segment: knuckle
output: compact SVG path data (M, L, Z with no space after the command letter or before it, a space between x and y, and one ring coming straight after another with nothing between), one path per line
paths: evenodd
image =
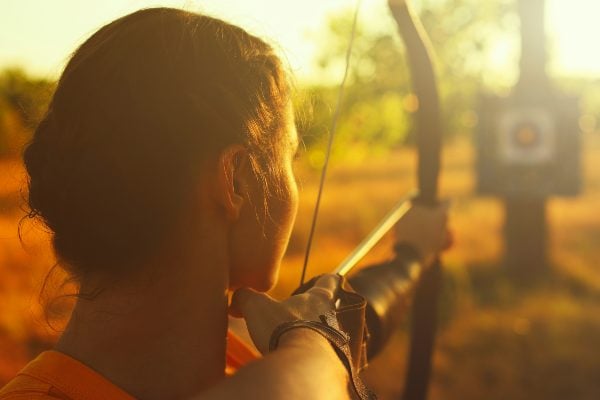
M320 299L329 301L333 300L333 292L325 288L321 287L314 287L308 292L310 293L312 297Z

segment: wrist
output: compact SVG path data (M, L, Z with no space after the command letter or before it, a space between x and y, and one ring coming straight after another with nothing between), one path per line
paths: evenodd
M335 366L336 375L345 380L349 384L349 388L359 399L375 399L375 395L366 387L354 365L349 344L350 338L346 332L340 330L336 315L332 313L321 315L322 322L305 320L289 321L276 328L272 335L269 346L270 351L275 350L282 342L287 343L288 347L300 345L301 355L306 356L306 350L302 350L303 344L308 345L310 349L317 350L313 355L321 358L326 357L328 365Z
M279 343L278 348L283 347L297 347L305 349L312 348L330 348L335 355L329 342L325 337L310 329L302 327L296 327L298 328L291 329L281 334L279 338Z
M300 353L304 356L308 355L321 358L331 365L335 367L336 373L346 379L349 375L346 367L337 354L329 340L322 335L309 328L301 327L288 330L280 335L278 342L278 351L282 350L287 351L296 351Z

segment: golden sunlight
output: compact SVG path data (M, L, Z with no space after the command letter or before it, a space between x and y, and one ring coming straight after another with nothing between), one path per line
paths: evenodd
M336 12L353 7L354 2L343 0L305 0L301 2L270 0L232 0L228 1L210 0L108 0L100 2L83 2L75 0L58 0L50 2L35 0L5 1L0 14L0 67L23 65L32 73L51 78L57 77L72 50L99 27L111 20L140 8L159 6L177 7L206 12L233 22L277 44L285 55L299 79L312 79L316 73L315 58L319 42L318 36L329 17ZM549 35L552 73L560 75L597 75L600 70L600 52L595 51L595 38L600 37L600 26L595 21L600 12L600 3L592 0L547 0L547 27ZM363 1L360 24L367 28L371 20L380 22L380 18L370 18L369 15L380 15L385 7L385 0Z
M597 76L600 71L600 53L597 40L600 36L600 26L597 21L600 14L600 2L592 0L549 0L547 12L547 29L550 40L550 57L553 72L562 75L576 75Z

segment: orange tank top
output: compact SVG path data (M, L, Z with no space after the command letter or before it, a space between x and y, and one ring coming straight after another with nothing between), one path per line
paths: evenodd
M134 400L132 396L105 378L100 374L77 360L61 352L50 350L42 353L27 365L9 382L0 391L0 400L54 400L58 399L65 400ZM226 363L226 374L230 375L245 364L260 357L232 332L228 332Z

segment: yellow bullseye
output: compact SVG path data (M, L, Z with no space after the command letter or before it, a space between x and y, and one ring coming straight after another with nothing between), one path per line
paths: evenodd
M537 131L532 126L527 125L519 128L516 134L517 143L524 147L528 147L534 145L537 141L539 136Z

